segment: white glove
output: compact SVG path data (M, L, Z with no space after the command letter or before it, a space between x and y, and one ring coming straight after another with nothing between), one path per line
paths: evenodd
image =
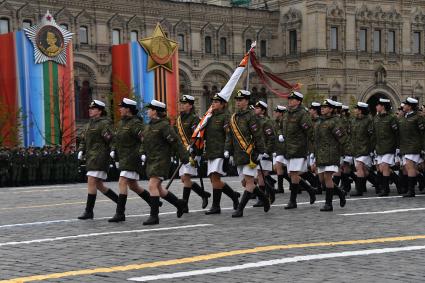
M187 151L188 150L190 154L193 153L193 149L189 144L187 147Z
M198 166L202 165L201 164L201 156L195 156L194 160L197 162Z
M78 160L82 160L83 158L83 151L79 151L78 154L78 158L77 156Z
M277 154L275 151L273 154L274 159L275 157L276 159Z
M144 155L141 155L141 161L144 162L146 161L146 155L142 154Z
M285 138L284 139L283 135L279 135L278 138L279 142L282 143L284 142Z
M264 154L259 154L257 158L257 161L259 161L263 159Z
M234 165L234 160L233 156L230 156L229 159L229 165L234 166L235 164Z
M399 156L400 154L400 149L396 149L396 155Z
M115 162L115 166L118 170L119 168L119 162Z
M111 151L110 153L110 157L113 159L115 159L115 151Z
M230 157L229 151L225 151L224 154L224 158L226 158L226 159Z
M270 157L267 153L263 153L262 159L268 159Z

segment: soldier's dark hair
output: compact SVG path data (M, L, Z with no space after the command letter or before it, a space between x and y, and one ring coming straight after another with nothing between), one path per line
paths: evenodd
M157 109L157 115L159 118L163 118L167 116L167 115L166 111L158 111Z
M103 116L107 116L107 112L106 109L102 109L101 111L101 115L99 116L105 117Z

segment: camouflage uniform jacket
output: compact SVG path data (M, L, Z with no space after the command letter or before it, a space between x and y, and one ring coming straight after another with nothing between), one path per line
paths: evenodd
M282 118L278 118L274 120L274 130L276 134L275 137L275 149L276 155L284 155L285 152L284 151L285 148L284 143L279 142L278 137L278 133L282 127L283 117Z
M377 114L374 118L373 124L374 132L373 136L375 147L376 153L379 155L390 154L394 154L398 148L399 130L398 120L393 114L387 113L383 113L381 114Z
M340 161L340 148L346 146L348 142L348 137L346 133L344 128L340 122L338 117L334 116L329 117L320 117L315 129L314 152L316 159L316 166L324 166L339 165Z
M298 158L306 158L307 154L311 150L311 146L313 141L313 124L310 116L306 110L300 106L295 109L289 109L284 118L281 131L277 134L282 134L285 140L284 142L285 150L285 156L287 159Z
M251 154L251 160L256 163L257 156L261 153L265 153L266 148L265 148L263 132L259 124L256 116L252 110L248 109L246 110L241 110L234 114L236 118L236 122L241 132L245 139L248 144L253 143L255 148ZM231 129L228 133L228 137L225 150L229 151L234 157L235 166L246 165L250 163L250 157L241 147L235 135Z
M196 113L192 111L192 112L188 113L184 113L184 112L180 113L180 118L182 126L182 129L189 145L190 145L192 135L200 120ZM183 145L184 145L184 141L183 141L177 125L177 123L176 122L175 129L175 130L179 137ZM201 154L196 152L195 152L196 155Z
M276 138L274 124L272 120L267 116L262 116L258 117L257 115L257 120L261 130L263 134L265 146L265 153L267 153L270 157L271 158L273 153L275 152Z
M112 139L113 130L112 127L112 122L108 118L104 117L97 118L90 119L90 120L84 129L81 136L81 140L78 151L83 151L86 159L86 171L108 171L110 158L109 154L110 150L110 143Z
M374 148L373 141L373 121L369 116L365 116L361 118L353 118L351 125L351 150L353 157L365 156L369 156L371 152L372 152Z
M148 178L153 177L153 176L167 178L170 170L171 162L171 156L177 153L182 163L187 163L189 159L188 151L184 147L180 139L169 122L167 118L160 118L158 119L152 119L144 129L141 136L142 142L140 149L140 154L144 154L147 158L146 163L146 174Z
M118 123L114 136L113 142L112 149L116 151L116 160L119 161L119 169L122 171L132 171L140 173L142 168L140 158L138 154L140 148L141 142L141 138L142 132L144 128L144 123L139 117L135 116L123 116Z
M420 154L423 148L425 125L423 117L419 116L415 110L414 112L407 114L403 117L401 117L399 121L400 141L400 152L402 155L407 154Z
M205 158L210 160L218 158L223 158L224 149L226 141L226 136L229 129L229 125L230 113L226 110L222 110L220 111L214 111L207 124L205 129L204 136L205 145L204 149L205 153Z

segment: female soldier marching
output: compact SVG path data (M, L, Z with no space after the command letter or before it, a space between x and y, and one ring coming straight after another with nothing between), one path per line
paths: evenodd
M221 214L220 202L222 193L226 194L233 202L233 208L236 210L238 206L240 193L236 192L227 184L221 181L221 176L226 174L223 169L224 158L229 159L230 155L225 153L224 150L229 124L230 115L226 108L227 101L218 94L215 94L212 99L212 114L205 128L204 141L205 139L205 156L208 161L207 175L209 176L213 189L213 203L210 209L205 214Z
M112 222L116 222L125 221L125 207L127 199L128 189L129 188L150 204L150 197L149 193L138 185L139 173L141 170L141 163L137 153L140 147L141 142L140 138L144 127L142 120L137 115L138 111L136 101L130 99L124 98L119 105L119 110L121 118L117 127L114 139L112 150L110 154L111 157L119 162L120 175L118 183L119 187L119 193L116 211L116 213L112 218L107 221Z
M190 138L192 135L194 130L198 124L200 119L195 112L194 107L195 97L188 95L183 95L180 100L180 104L181 112L177 119L176 126L177 132L183 145L189 149L190 146ZM189 197L192 190L202 198L202 209L206 208L208 204L208 198L212 195L209 193L204 191L204 190L197 182L192 182L191 177L198 174L196 167L189 163L182 165L179 171L179 174L184 185L183 194L183 198L188 204ZM198 152L192 152L196 155L195 159L199 160L201 156L196 153ZM185 209L186 214L188 211L188 206ZM192 151L195 149L190 149Z
M341 123L340 123L338 118L334 115L333 111L335 110L335 102L329 99L326 99L321 106L321 114L320 121L315 129L314 152L316 163L311 166L313 171L317 170L321 183L326 185L326 199L324 207L319 210L322 211L333 211L332 201L334 190L340 199L340 206L342 207L346 205L345 192L343 191L335 185L332 179L332 175L339 170L340 158L339 149L342 144L344 149L348 143L348 138Z
M101 191L106 196L116 203L118 201L118 197L115 192L107 188L103 184L103 180L107 180L107 171L109 167L109 159L110 143L112 139L112 123L106 116L105 103L98 100L93 100L89 107L89 114L90 120L83 131L79 148L78 159L82 159L85 154L88 183L88 194L86 207L84 213L77 218L82 220L89 219L94 219L93 210L96 200L97 190Z
M177 217L180 218L183 214L187 204L184 200L178 198L172 193L162 187L162 181L168 177L171 157L173 153L177 153L183 165L181 166L186 166L189 161L189 154L182 144L176 133L166 117L166 105L159 101L153 100L147 105L150 122L145 128L141 136L142 144L140 148L141 160L146 163L146 174L149 180L149 186L151 205L150 217L142 225L152 225L159 224L159 198L161 197L166 200L177 208Z

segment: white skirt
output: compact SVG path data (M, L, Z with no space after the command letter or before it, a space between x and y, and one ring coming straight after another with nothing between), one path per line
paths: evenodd
M237 166L237 170L240 178L242 181L244 178L244 176L251 176L255 178L257 177L257 172L258 172L257 168L252 168L248 165L239 165L241 166Z
M285 160L286 160L284 156L282 155L277 155L277 156L273 158L273 163L279 162L280 163L285 165L286 164Z
M207 167L207 176L208 176L212 173L218 173L224 176L227 174L223 171L223 167L224 159L222 158L215 158L217 159L208 160Z
M337 172L339 171L339 167L335 165L332 165L328 166L321 166L317 167L317 170L318 174L326 172Z
M342 159L342 163L341 165L345 164L343 163L348 163L349 165L353 164L353 157L351 156L343 156Z
M294 158L290 159L287 159L287 171L290 172L307 172L307 158Z
M273 165L272 161L268 160L261 160L260 163L261 161L261 166L264 171L271 171L273 170L272 165ZM257 166L257 170L260 170L260 166L258 164Z
M406 160L410 160L417 164L422 162L423 160L420 155L421 154L407 154L402 156L402 165L404 165L406 164Z
M121 171L120 174L121 177L125 177L126 178L135 180L139 180L140 177L138 173L134 171Z
M105 180L107 179L107 173L104 171L89 171L85 174L88 176L89 176Z
M377 164L380 164L385 163L391 166L393 166L395 163L395 155L393 154L385 154L383 155L378 155L377 158Z
M372 165L372 158L369 156L358 156L360 157L356 157L355 160L356 162L360 162L364 164L365 166L370 168Z
M184 164L180 167L179 171L179 175L180 177L186 174L188 175L195 176L197 175L197 168L189 164Z

